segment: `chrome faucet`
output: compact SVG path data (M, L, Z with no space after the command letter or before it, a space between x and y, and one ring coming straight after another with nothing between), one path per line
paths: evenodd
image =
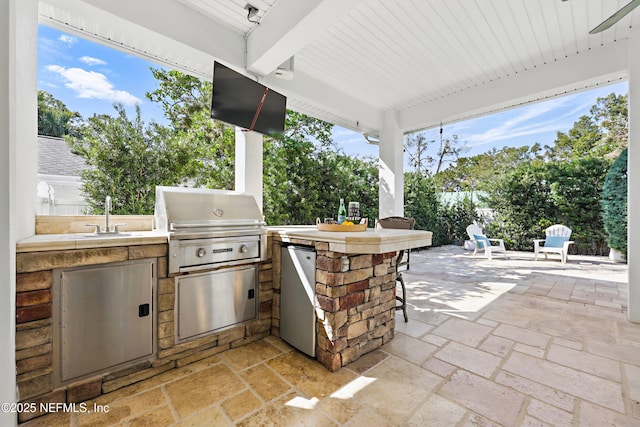
M105 204L105 229L102 231L99 224L85 224L91 227L95 227L95 234L119 234L119 226L123 226L127 225L123 223L121 224L115 224L113 231L110 230L109 221L109 216L112 205L111 197L106 195Z
M108 233L110 231L109 222L109 215L112 205L110 196L106 196L105 205L105 231Z

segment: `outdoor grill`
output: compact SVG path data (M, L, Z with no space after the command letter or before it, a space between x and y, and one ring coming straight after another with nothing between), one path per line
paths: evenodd
M174 277L176 290L175 309L177 342L183 341L254 319L257 315L258 269L260 262L266 259L266 226L254 197L248 194L231 191L157 186L156 191L155 222L157 230L169 232L168 273Z
M266 226L254 197L248 194L231 191L194 188L157 186L156 191L155 220L157 230L169 232L169 273L180 273L261 261L266 258Z

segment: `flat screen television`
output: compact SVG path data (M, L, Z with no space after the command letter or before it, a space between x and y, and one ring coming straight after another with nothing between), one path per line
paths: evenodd
M213 86L211 112L211 118L266 135L275 135L284 133L286 105L286 97L279 93L217 62L214 62Z

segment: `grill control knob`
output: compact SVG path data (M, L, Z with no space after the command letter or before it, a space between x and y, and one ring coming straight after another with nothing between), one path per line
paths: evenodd
M243 254L248 252L248 248L246 244L241 244L239 247L238 252Z
M200 258L204 257L206 253L206 250L203 248L198 248L196 252L196 256Z

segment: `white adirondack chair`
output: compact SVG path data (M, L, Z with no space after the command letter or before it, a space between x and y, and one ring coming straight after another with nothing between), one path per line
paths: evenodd
M503 239L489 239L484 234L481 227L476 224L470 224L466 230L470 239L475 242L474 256L477 254L478 250L484 250L484 253L488 260L492 260L492 253L502 253L507 258L506 250L505 248Z
M569 245L575 242L569 240L572 230L564 225L556 224L547 228L545 231L546 239L534 239L534 259L537 260L538 254L540 252L544 253L546 260L547 258L547 253L555 253L560 254L561 260L562 263L566 263L568 253Z

